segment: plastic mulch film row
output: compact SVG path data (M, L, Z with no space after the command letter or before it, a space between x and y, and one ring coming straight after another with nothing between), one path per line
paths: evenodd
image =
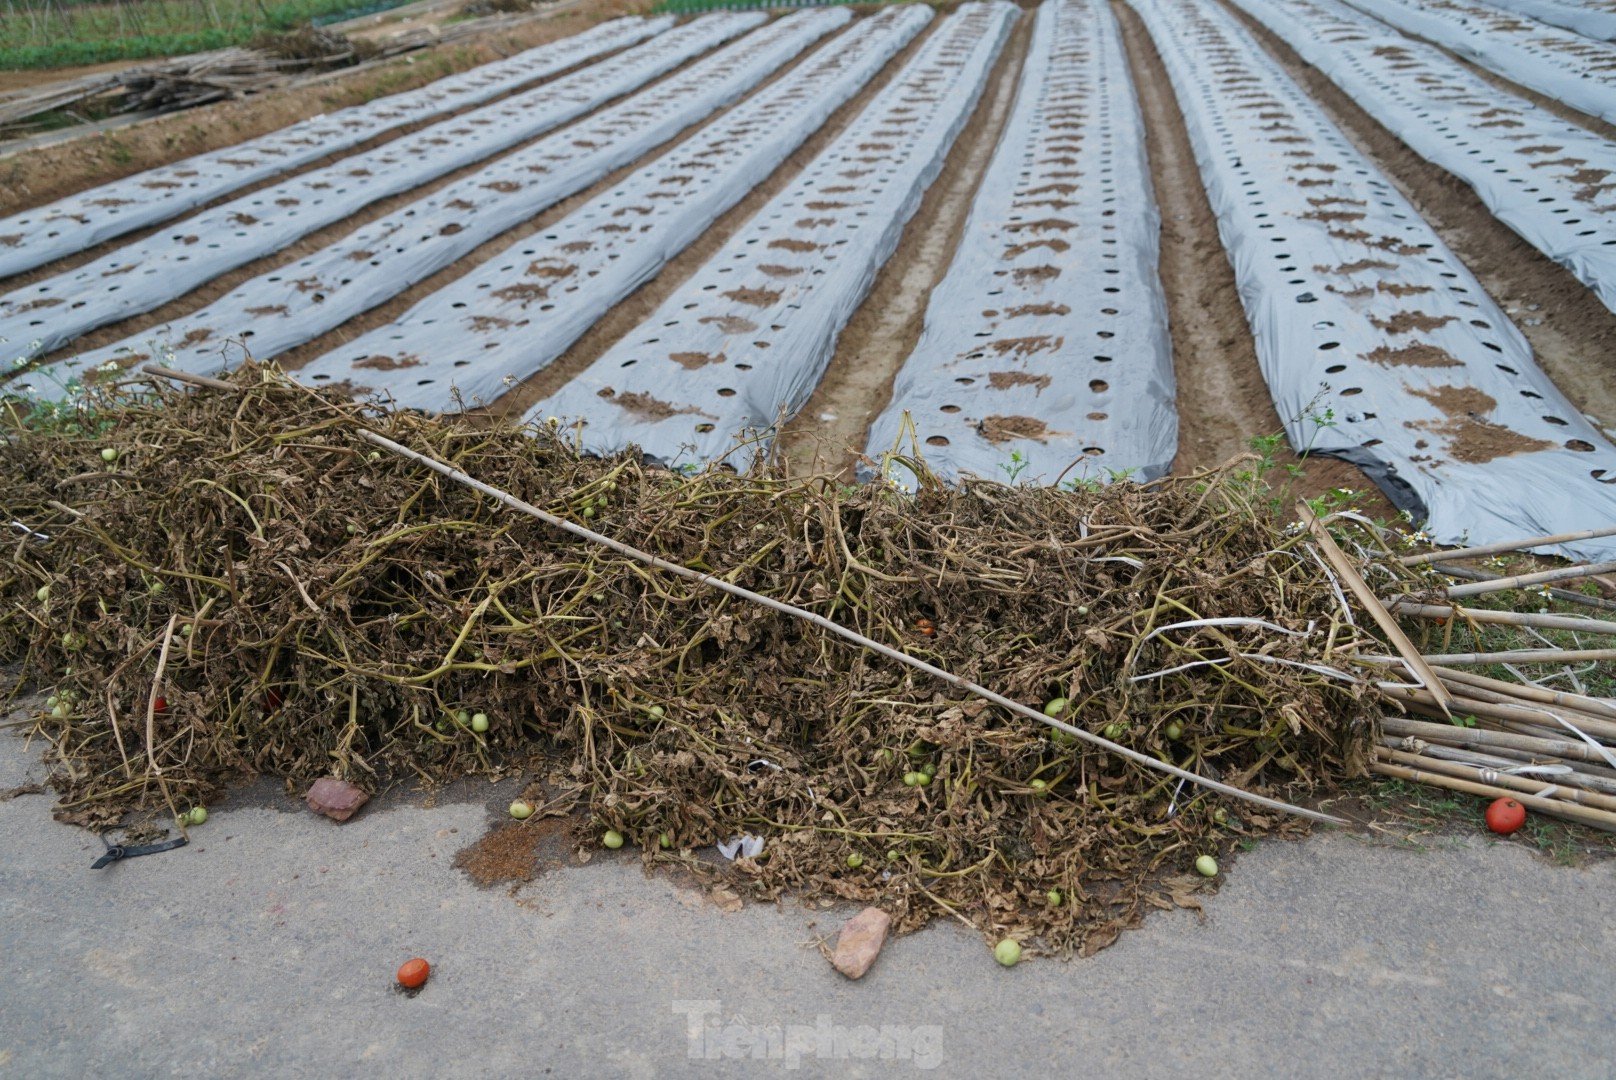
M1486 69L1590 115L1616 123L1616 47L1481 4L1456 0L1352 0L1353 5L1400 29L1443 46Z
M673 26L673 18L646 20L632 17L614 20L579 34L403 92L306 120L236 145L147 170L32 210L0 219L0 277L21 273L126 233L177 216L211 200L414 123L477 104L644 39Z
M948 480L965 474L1024 482L1092 481L1123 473L1144 481L1167 473L1177 446L1175 390L1165 302L1157 270L1159 218L1153 198L1143 128L1115 17L1100 0L1051 0L1041 6L1018 97L978 194L948 274L931 294L922 338L896 377L892 401L872 426L867 453L873 459L916 438L930 470ZM914 479L895 461L888 472L900 485Z
M517 381L548 365L614 306L704 232L711 223L765 179L932 19L931 10L919 5L886 8L825 45L815 55L694 136L549 228L430 296L396 320L308 363L296 376L312 385L347 384L353 391L386 397L399 405L433 411L492 401Z
M1410 39L1336 0L1232 0L1286 42L1417 153L1469 183L1494 215L1596 292L1608 308L1616 306L1616 145L1519 97L1506 94L1439 49Z
M722 458L733 448L736 435L765 428L800 409L827 367L839 333L864 297L976 104L1018 9L1007 2L966 3L946 19L849 127L648 319L553 397L536 406L531 416L568 418L579 424L578 439L586 449L606 451L636 444L655 457L682 464Z
M1131 0L1147 25L1169 73L1255 338L1258 361L1293 447L1353 461L1443 543L1481 542L1588 529L1616 520L1616 450L1552 384L1535 363L1525 339L1414 208L1219 4L1191 0ZM1616 541L1604 539L1569 546L1570 553L1611 557Z
M1586 37L1609 41L1616 40L1616 4L1608 0L1512 0L1489 0L1493 6L1554 26L1573 31Z
M159 306L246 262L276 252L316 229L342 220L376 200L405 191L517 145L588 112L762 22L764 15L708 15L560 80L430 126L378 147L211 208L81 266L0 296L0 335L11 358L40 356L94 328Z
M158 357L175 368L201 373L222 370L249 355L266 360L313 338L392 297L621 166L627 165L749 90L823 36L846 23L852 14L841 8L798 13L777 20L659 84L366 225L313 254L245 282L213 304L173 322L40 370L30 381L42 387ZM390 369L391 361L373 360L345 373L367 377Z

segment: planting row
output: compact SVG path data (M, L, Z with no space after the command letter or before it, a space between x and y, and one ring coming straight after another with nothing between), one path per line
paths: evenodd
M1486 4L1467 0L1351 0L1353 5L1398 28L1441 45L1487 69L1593 116L1616 123L1616 47L1572 32L1503 12Z
M438 411L454 406L456 392L466 403L491 402L517 381L547 366L615 305L703 233L717 217L752 191L930 21L930 10L913 6L890 9L863 21L819 49L812 57L688 140L558 222L420 302L397 320L307 364L298 377L316 385L339 381L412 407Z
M580 444L591 450L615 450L631 443L666 461L723 459L731 452L737 432L762 431L799 409L822 377L840 331L868 291L970 114L1017 9L1007 2L967 3L945 21L890 83L830 145L650 317L550 399L537 404L531 415L577 418Z
M213 199L411 124L481 103L662 32L673 25L672 18L622 18L577 35L404 92L294 124L258 138L119 180L27 212L0 219L0 278L26 271L137 229L175 217Z
M372 149L212 208L79 267L0 296L0 336L17 357L42 355L97 327L147 311L203 285L231 269L280 250L316 229L342 220L379 199L405 191L517 145L584 114L764 21L762 14L706 16L560 80L427 127Z
M1149 27L1173 83L1254 335L1259 363L1293 446L1344 458L1358 465L1441 541L1590 530L1616 518L1616 451L1538 369L1525 339L1415 209L1220 5L1206 0L1131 0Z
M1616 40L1616 6L1608 0L1490 0L1493 6L1554 26L1574 31L1586 37L1609 41Z
M1152 195L1144 133L1115 18L1101 0L1061 0L1041 6L1016 103L980 188L950 271L931 296L922 338L896 377L892 401L871 428L869 457L916 439L930 468L942 477L996 476L1009 460L1018 479L1051 482L1064 473L1085 480L1120 471L1148 480L1167 473L1177 446L1174 380L1164 296L1157 270L1159 220Z
M176 367L205 374L239 361L247 353L266 360L332 329L398 293L647 152L753 87L825 34L849 21L849 13L839 8L803 12L773 22L672 77L565 130L539 140L489 166L359 228L309 256L243 283L220 300L155 332L140 334L45 369L40 378L56 380L110 363L121 366L159 355ZM451 359L439 356L435 372L409 370L415 362L377 358L343 370L343 378L389 371L412 389L436 386L423 406L448 409L454 402L450 377L458 374ZM501 363L500 354L483 352L484 365Z
M1616 206L1608 197L1616 188L1616 145L1515 95L1506 94L1435 47L1410 40L1337 0L1233 0L1337 84L1346 94L1422 156L1469 183L1492 213L1552 260L1566 267L1616 310Z

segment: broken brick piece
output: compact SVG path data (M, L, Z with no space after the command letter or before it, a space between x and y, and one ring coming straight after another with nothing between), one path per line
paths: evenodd
M879 908L869 907L844 923L832 956L833 966L845 976L855 980L861 978L874 962L883 946L892 918Z
M369 795L351 782L327 777L318 780L312 785L306 796L306 803L310 810L328 817L338 822L345 822L369 800Z

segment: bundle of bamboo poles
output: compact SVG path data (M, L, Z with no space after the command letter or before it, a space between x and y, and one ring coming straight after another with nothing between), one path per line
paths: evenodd
M1564 679L1570 664L1616 662L1616 648L1577 647L1421 654L1419 671L1404 657L1364 658L1389 665L1403 663L1421 685L1389 680L1375 684L1388 702L1371 769L1380 775L1489 798L1510 797L1535 812L1616 833L1616 701L1545 685L1553 675L1532 681L1509 665L1556 665ZM1516 589L1531 589L1566 602L1596 609L1616 609L1616 600L1547 586L1552 582L1590 580L1616 594L1616 584L1602 576L1616 570L1616 562L1588 563L1505 577L1456 564L1616 534L1613 527L1462 549L1405 556L1396 561L1406 568L1425 567L1457 583L1445 587L1445 597L1375 597L1376 604L1391 616L1434 623L1447 628L1502 626L1603 636L1616 645L1616 621L1565 614L1473 608L1459 601ZM1500 664L1524 681L1505 681L1470 669Z

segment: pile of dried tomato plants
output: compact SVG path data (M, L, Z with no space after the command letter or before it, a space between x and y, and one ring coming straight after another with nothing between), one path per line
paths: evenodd
M17 535L5 573L0 640L22 686L50 688L55 704L27 722L50 742L60 817L96 828L205 801L244 776L283 777L289 787L331 774L371 788L472 776L531 775L546 814L574 813L580 850L616 828L652 863L683 865L709 885L748 897L848 898L881 904L907 930L942 915L1061 954L1102 948L1152 907L1197 906L1193 859L1291 823L1077 742L780 614L663 573L549 527L360 440L360 429L376 431L541 507L654 553L822 615L1035 707L1065 697L1073 724L1231 785L1294 800L1370 768L1381 700L1357 655L1385 651L1304 528L1289 527L1249 468L1075 492L975 482L954 490L925 479L917 493L788 476L766 462L747 475L657 469L632 456L585 459L558 432L385 412L297 386L269 368L247 367L226 391L137 381L68 413L18 426L5 446L0 506ZM712 847L743 833L764 839L762 854L728 863ZM1421 569L1395 569L1417 589Z

